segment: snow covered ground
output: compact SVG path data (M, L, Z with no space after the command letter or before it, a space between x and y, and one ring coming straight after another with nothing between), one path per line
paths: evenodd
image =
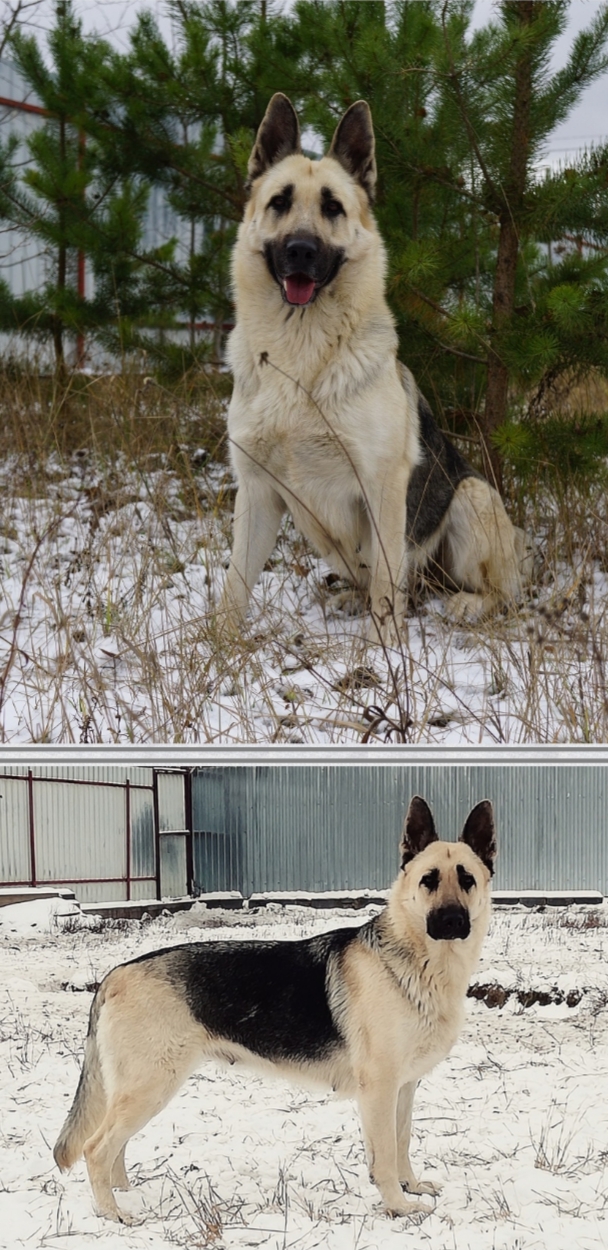
M573 907L536 912L523 909L496 911L475 984L511 991L501 1009L470 997L465 1030L449 1058L420 1084L415 1107L412 1156L416 1170L444 1186L430 1214L419 1224L386 1218L367 1175L355 1105L256 1076L207 1066L192 1078L166 1110L133 1140L126 1159L136 1188L119 1200L146 1220L135 1227L114 1226L96 1218L82 1162L64 1177L54 1167L51 1150L76 1086L93 986L114 964L154 948L188 939L207 940L244 936L289 938L364 920L365 914L274 907L258 912L198 914L196 930L188 913L149 922L119 922L96 931L70 915L72 904L53 901L0 909L0 1246L18 1250L42 1247L108 1250L165 1250L166 1246L233 1248L360 1250L406 1246L416 1250L603 1250L608 1236L608 908ZM523 1007L541 994L560 1001Z
M102 468L80 455L67 463L49 459L43 484L14 459L0 467L3 513L0 522L0 741L71 742L401 742L460 743L606 741L608 730L604 657L608 648L608 579L602 562L606 536L605 499L585 503L583 551L571 546L566 560L556 558L563 545L551 512L530 524L543 572L543 582L523 608L480 625L455 625L448 617L444 600L429 596L404 625L402 649L386 652L365 642L366 622L356 601L344 602L343 588L286 521L277 547L260 579L246 632L236 637L218 634L213 614L230 551L232 483L229 471L190 450L188 482L169 465L158 462L147 471L118 464Z

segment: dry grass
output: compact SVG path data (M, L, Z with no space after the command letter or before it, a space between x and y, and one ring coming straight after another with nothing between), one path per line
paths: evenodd
M584 376L575 380L565 373L545 396L545 403L557 414L568 416L582 413L602 415L608 411L608 380L595 370L591 370Z
M27 463L33 484L44 471L50 455L63 459L85 453L98 461L114 461L123 456L135 464L144 465L156 456L174 455L174 468L188 478L187 449L202 446L213 460L225 460L225 405L232 387L227 375L211 370L187 376L170 388L138 370L99 375L73 374L62 388L53 375L42 375L14 366L2 375L2 423L0 427L0 457L17 456Z
M0 609L0 740L62 741L519 742L605 741L608 736L606 681L608 579L606 575L608 512L603 491L543 493L518 505L537 549L538 583L528 604L478 625L456 626L427 587L403 629L401 648L390 652L365 644L358 597L349 598L287 521L258 587L247 630L229 636L218 632L213 611L230 549L233 484L226 462L225 409L229 385L226 375L209 373L169 389L138 373L73 380L64 394L48 379L17 373L3 381L0 462L5 501L0 523L0 547L5 603Z

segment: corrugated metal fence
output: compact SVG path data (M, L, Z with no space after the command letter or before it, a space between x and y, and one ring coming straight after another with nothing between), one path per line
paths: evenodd
M499 889L600 890L608 896L608 769L606 765L466 765L434 762L426 765L217 765L189 770L90 766L0 769L0 884L69 884L82 901L177 897L192 891L239 890L245 895L266 890L332 890L386 887L395 875L403 816L411 795L420 792L432 806L440 836L456 838L473 803L486 796L495 804L500 850L495 884Z
M596 889L608 895L608 769L604 766L478 766L432 764L427 766L253 767L213 767L196 770L192 781L195 882L202 889L240 889L244 895L265 890L311 890L381 888L390 884L398 864L397 848L405 810L412 794L421 794L432 806L440 837L456 838L471 807L482 798L491 798L495 806L500 850L495 882L499 889Z

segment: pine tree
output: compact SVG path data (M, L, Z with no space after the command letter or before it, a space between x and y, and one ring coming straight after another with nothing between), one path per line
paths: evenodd
M217 0L202 4L183 0L173 0L174 50L170 50L151 12L141 14L132 30L128 54L114 54L104 76L104 99L90 110L86 126L102 152L106 171L160 186L170 205L188 225L190 245L176 253L176 263L167 268L167 289L174 311L191 326L189 351L165 342L161 353L151 340L147 349L184 368L198 357L193 325L201 315L215 323L215 354L219 356L222 326L233 314L228 270L236 229L244 208L247 161L253 138L271 94L281 86L281 74L268 65L269 30L290 25L271 11L272 6L246 0L238 4Z
M391 272L389 294L398 321L403 354L438 407L454 419L464 413L481 432L487 472L501 485L501 431L507 419L510 387L541 393L555 376L595 365L608 373L608 150L598 150L542 179L536 171L545 143L555 126L564 120L583 92L608 66L608 7L604 5L589 28L578 35L565 68L551 74L550 53L568 18L566 0L503 0L496 21L470 35L472 4L467 1L398 0L394 3L324 3L301 0L296 7L299 46L297 82L304 66L309 77L305 113L328 141L340 112L361 95L371 100L377 137L380 183L377 216L389 249ZM587 241L587 250L566 248L558 259L548 245L569 235Z
M604 5L589 28L578 35L565 68L551 74L550 61L553 46L566 25L568 3L563 0L502 0L499 21L473 37L466 57L462 45L456 50L446 30L441 64L449 95L466 131L477 170L480 201L497 236L492 289L492 303L487 334L487 376L483 430L490 468L500 485L501 463L495 436L507 417L510 379L545 387L548 376L595 362L608 369L606 296L608 292L608 253L604 250L588 259L565 254L562 263L551 268L549 254L537 247L572 232L606 249L608 242L608 150L594 154L540 181L535 169L547 139L557 124L564 121L586 87L608 68L608 6ZM469 69L471 58L475 66L474 76Z
M377 216L389 252L389 296L400 335L402 355L450 429L481 436L486 470L501 484L502 458L515 443L509 415L528 398L530 420L538 416L552 382L596 367L608 374L608 149L592 150L567 167L539 174L544 144L584 91L608 66L608 4L576 39L566 66L556 74L549 69L552 49L567 20L568 0L503 0L493 22L471 34L472 0L304 0L282 13L270 0L170 0L175 29L171 51L150 12L137 17L127 54L114 53L98 40L83 39L69 4L63 4L51 40L53 67L49 70L31 38L14 41L19 64L52 116L32 142L33 167L20 183L7 146L0 169L0 211L38 235L53 255L56 272L44 291L11 302L0 294L0 317L54 336L59 360L66 332L87 328L115 351L142 348L182 369L202 355L193 327L201 316L215 322L217 354L221 327L231 314L228 259L244 205L247 159L257 127L274 90L287 91L306 123L328 143L341 113L358 97L372 102L380 175ZM148 187L158 186L188 227L189 241L149 250L142 240ZM79 299L70 274L78 250L86 253L97 283L94 300ZM158 344L156 328L173 329L188 322L191 342Z
M0 285L0 327L43 341L52 340L58 373L65 374L66 336L77 341L88 332L114 350L119 349L123 326L139 315L149 317L153 306L149 270L159 256L142 256L141 240L148 196L147 186L101 169L98 146L87 135L87 119L102 91L103 67L111 52L102 41L84 37L69 0L60 0L49 42L50 66L34 38L16 31L11 38L12 54L21 72L42 103L48 118L27 140L28 160L25 166L17 142L10 138L0 150L0 218L37 239L46 258L48 276L41 290L14 298L5 282ZM86 257L94 277L94 293L87 298L83 289L82 264ZM160 259L170 260L168 248Z

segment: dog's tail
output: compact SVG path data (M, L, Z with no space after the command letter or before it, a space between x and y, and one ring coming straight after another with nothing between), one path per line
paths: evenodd
M59 1135L53 1151L55 1162L62 1171L68 1169L81 1157L84 1144L100 1125L106 1111L106 1098L99 1055L97 1036L98 1017L105 996L102 987L96 994L91 1007L88 1032L85 1047L85 1056L74 1101Z

